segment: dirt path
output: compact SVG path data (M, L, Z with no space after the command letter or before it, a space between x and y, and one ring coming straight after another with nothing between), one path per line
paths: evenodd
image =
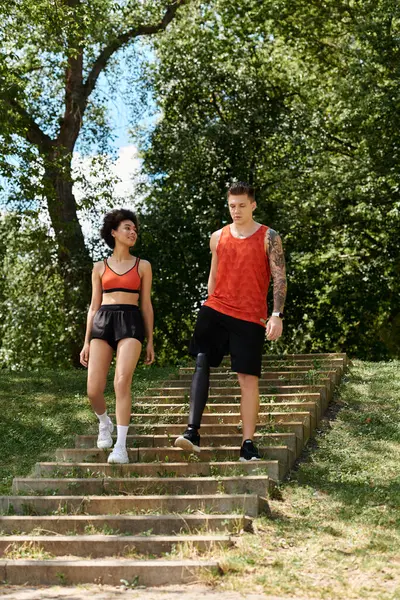
M10 586L0 586L0 597L4 600L126 600L232 600L289 600L282 597L268 596L261 594L244 594L236 592L219 592L203 586L171 586L158 588L138 589L124 589L107 586L95 586L61 587L57 586L49 587L32 587ZM295 600L292 596L290 600Z

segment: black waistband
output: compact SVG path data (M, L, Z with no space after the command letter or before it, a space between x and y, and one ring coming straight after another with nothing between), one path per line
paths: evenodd
M104 304L100 306L99 310L116 311L139 311L139 307L137 305L125 304Z
M139 294L140 292L140 290L135 290L124 288L113 288L111 289L103 290L103 293L122 292L131 293L135 293Z

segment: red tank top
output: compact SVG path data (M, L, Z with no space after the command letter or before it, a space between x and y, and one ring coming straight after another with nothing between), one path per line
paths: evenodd
M270 267L264 244L265 236L268 227L263 225L253 234L246 238L234 238L228 224L222 230L217 247L217 253L218 261L216 283L214 293L210 295L204 304L209 307L227 315L264 326L267 318L267 296L270 279Z
M105 269L101 279L103 293L108 293L120 291L131 293L140 293L141 280L138 269L140 259L137 258L134 266L123 274L119 274L112 270L108 264L107 259L104 259Z

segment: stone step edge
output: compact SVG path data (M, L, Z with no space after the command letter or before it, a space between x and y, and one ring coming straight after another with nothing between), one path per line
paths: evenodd
M253 519L244 515L222 514L200 514L196 515L190 514L181 515L177 514L153 515L45 515L32 516L28 515L14 515L0 516L0 529L4 535L10 534L19 529L27 534L29 530L40 529L50 531L61 525L64 528L76 526L92 525L100 527L106 525L115 529L122 527L137 526L146 527L145 531L155 528L166 526L170 528L176 527L180 530L186 526L190 530L191 526L195 529L217 526L221 523L227 526L231 523L246 531L251 530ZM218 529L209 529L214 532Z
M81 468L100 467L115 468L138 467L138 465L143 465L147 466L151 465L171 467L196 464L197 465L210 465L218 467L224 466L240 467L246 464L254 465L255 462L241 463L237 461L217 461L213 462L205 461L197 461L196 463L188 462L185 463L181 462L173 462L169 463L164 462L150 463L130 463L123 465L94 462L90 463L86 462L42 461L35 463L39 466L50 466L68 468L72 468L74 467ZM262 460L255 463L259 466L262 467L277 463L277 460Z
M138 535L113 534L71 535L10 535L0 536L0 556L4 556L9 547L15 544L14 548L26 544L31 544L51 552L51 548L56 556L67 556L71 554L77 556L87 555L85 550L79 552L79 546L83 544L91 546L102 546L103 552L108 550L107 546L121 546L123 550L127 546L142 546L141 551L154 550L158 546L189 543L197 545L214 544L232 545L231 535L218 533L212 534ZM114 553L116 549L110 550Z
M153 413L131 413L131 417L137 417L144 418L157 416L161 417L177 417L181 418L187 416L187 412L177 413L161 413L155 412ZM269 411L267 412L259 412L259 416L268 416L293 414L294 415L300 414L307 411L293 411L291 414L290 411ZM214 412L212 413L204 413L204 416L222 417L225 416L240 416L240 412L234 412L220 413ZM316 402L303 402L299 403L290 403L291 409L293 406L296 408L310 404L316 405ZM273 406L279 407L284 406L289 406L286 404L278 403ZM112 413L109 413L110 418L114 418L116 414ZM261 425L262 423L258 421L257 425ZM203 426L208 424L203 421ZM134 421L130 426L135 426ZM176 423L176 425L180 425L182 423ZM169 423L170 425L174 423Z
M0 510L5 513L14 512L9 516L35 511L34 516L42 515L47 517L48 511L61 511L76 514L124 514L120 511L134 512L133 509L142 511L144 510L151 515L151 511L167 514L184 514L189 506L192 510L199 510L203 513L212 508L214 514L228 513L239 510L238 515L246 515L253 518L263 512L270 513L268 500L265 495L255 494L221 494L202 495L193 494L169 495L150 495L136 496L128 494L120 495L81 495L55 496L35 495L0 496Z
M241 476L233 476L187 477L142 477L126 478L120 477L78 478L47 478L41 477L13 478L12 491L17 494L19 486L35 488L40 483L39 487L52 489L58 485L61 488L67 486L73 486L79 484L97 484L98 489L96 494L101 494L106 493L110 486L128 484L137 485L156 484L169 484L173 483L177 485L189 482L188 486L202 483L206 484L211 482L226 483L262 481L269 483L270 479L267 475L259 475L245 474ZM55 497L62 496L67 494L55 494Z
M215 535L211 534L167 535L137 535L111 534L104 534L64 535L17 535L13 534L9 535L0 535L0 541L4 546L4 542L11 543L16 542L20 543L27 542L34 542L57 541L61 542L70 541L82 542L86 541L95 542L102 542L119 540L133 543L136 541L145 542L162 541L169 542L200 541L230 541L232 535L220 534L216 533Z
M254 439L266 438L269 439L283 439L288 437L291 438L295 437L295 433L291 432L277 432L259 433L255 432ZM204 442L204 438L210 438L217 441L222 438L231 437L243 438L239 430L236 434L203 434L200 439ZM128 434L126 438L127 440L127 447L130 439L134 440L139 438L144 439L157 438L155 437L168 438L167 434L162 435L146 434ZM81 440L97 440L97 434L80 434L75 436L75 442L77 443ZM160 446L143 446L146 448L155 448ZM113 434L111 438L116 439L116 434ZM219 446L212 446L213 448L217 448Z
M165 585L193 583L199 580L200 571L221 572L218 562L214 560L167 560L163 559L147 560L116 559L68 560L63 559L41 560L0 560L0 581L7 581L8 584L21 585L28 583L32 585L58 585L92 583L108 585L121 585L121 580L126 580L130 583L148 587Z
M157 454L168 453L173 457L175 455L181 456L192 455L196 456L197 454L189 450L184 450L180 448L172 446L166 446L162 447L152 447L126 448L130 459L130 464L139 464L148 463L148 460L141 460L140 453L142 453L142 459L152 455L157 456ZM61 455L70 456L74 454L78 455L91 455L96 456L103 453L109 454L112 449L100 449L96 447L88 448L74 448L58 448L55 452L57 458ZM201 447L200 454L208 452L214 454L219 453L236 455L240 450L240 446L225 446L217 447L211 446L209 447ZM266 455L273 452L281 452L292 451L288 445L275 444L277 445L259 446L258 449L261 455ZM240 463L239 460L236 463L237 467ZM164 464L163 460L160 464Z
M148 425L147 424L131 423L128 430L143 429L154 428L162 430L164 428L181 427L181 424L161 423L156 423ZM237 429L239 435L240 433L237 423L207 424L203 423L199 431L202 432L208 427L216 427L229 428L233 427ZM282 426L289 425L303 425L302 421L293 420L293 421L282 422ZM204 436L213 435L230 435L228 434L215 434L203 433ZM257 427L265 426L265 423L257 423ZM286 414L288 413L271 413L274 414ZM154 434L160 436L167 434L158 434ZM169 434L172 435L180 435L178 434ZM129 435L135 435L134 433ZM257 434L257 428L256 431Z

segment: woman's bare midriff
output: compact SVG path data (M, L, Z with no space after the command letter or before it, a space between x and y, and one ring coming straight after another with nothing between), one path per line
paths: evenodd
M135 293L123 292L111 292L113 293L103 294L101 306L108 305L126 304L138 306L139 294Z

